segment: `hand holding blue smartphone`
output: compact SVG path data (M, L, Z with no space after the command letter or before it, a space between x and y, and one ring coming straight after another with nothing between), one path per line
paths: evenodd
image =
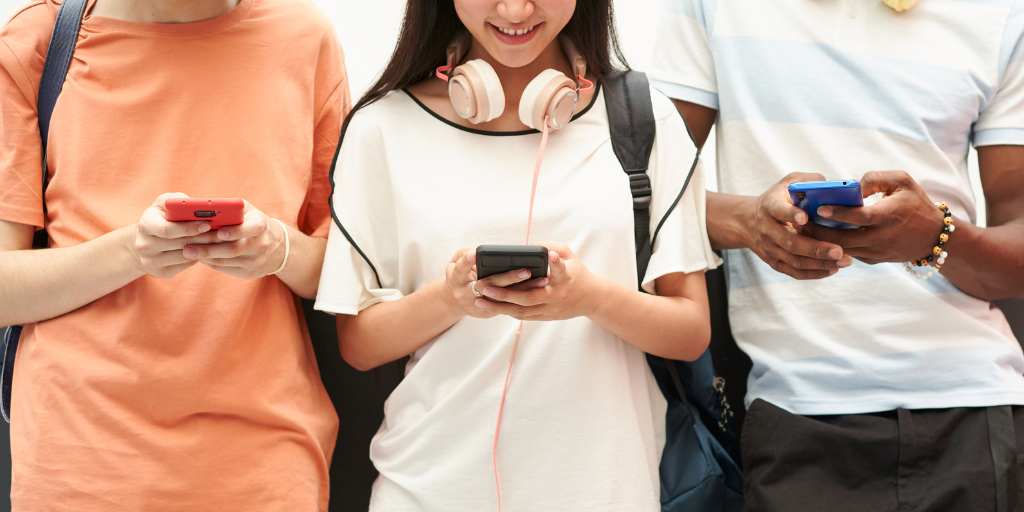
M789 185L788 190L793 203L807 213L810 221L822 226L834 229L856 229L860 227L818 216L817 211L820 206L862 207L864 204L859 180L833 180L831 181L800 182Z

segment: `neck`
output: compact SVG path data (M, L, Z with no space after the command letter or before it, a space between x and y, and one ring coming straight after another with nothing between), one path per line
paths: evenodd
M189 23L217 17L228 12L238 4L239 0L97 0L91 14L98 16L119 19L127 21L157 23Z
M505 66L495 60L474 40L465 60L482 59L486 61L493 67L499 78L505 91L506 103L505 114L501 117L512 117L518 120L518 105L523 92L528 84L532 80L545 69L556 69L575 79L571 70L571 66L556 38L534 61L527 65L519 68L513 68Z

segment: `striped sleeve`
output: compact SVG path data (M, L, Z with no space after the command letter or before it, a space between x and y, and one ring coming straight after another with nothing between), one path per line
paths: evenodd
M975 147L998 145L1024 145L1024 0L1015 0L1005 28L1000 59L1000 79L996 90L982 112L974 127L973 142Z
M713 19L713 7L709 7L704 0L661 0L657 20L655 47L650 74L655 86L668 97L693 103L713 109L718 109L718 90L714 63L710 44Z

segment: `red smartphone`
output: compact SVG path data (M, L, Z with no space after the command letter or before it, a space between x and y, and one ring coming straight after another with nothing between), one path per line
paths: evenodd
M176 198L167 200L165 204L167 221L178 222L205 221L210 223L212 229L242 224L244 213L244 201L240 199L216 198Z

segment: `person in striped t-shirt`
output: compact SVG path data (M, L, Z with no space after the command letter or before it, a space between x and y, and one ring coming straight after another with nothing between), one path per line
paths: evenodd
M922 510L1007 511L1024 504L1024 463L1024 356L1002 313L992 305L992 300L1024 295L1024 0L923 0L910 11L898 12L875 0L666 0L661 14L652 74L661 90L674 99L699 145L717 125L719 192L708 197L709 232L714 246L726 252L732 327L737 340L753 361L743 446L749 510ZM860 209L826 208L821 213L863 227L851 232L816 227L788 198L790 182L854 178L877 200ZM978 225L979 208L968 174L969 146L977 147L987 208L987 227Z

